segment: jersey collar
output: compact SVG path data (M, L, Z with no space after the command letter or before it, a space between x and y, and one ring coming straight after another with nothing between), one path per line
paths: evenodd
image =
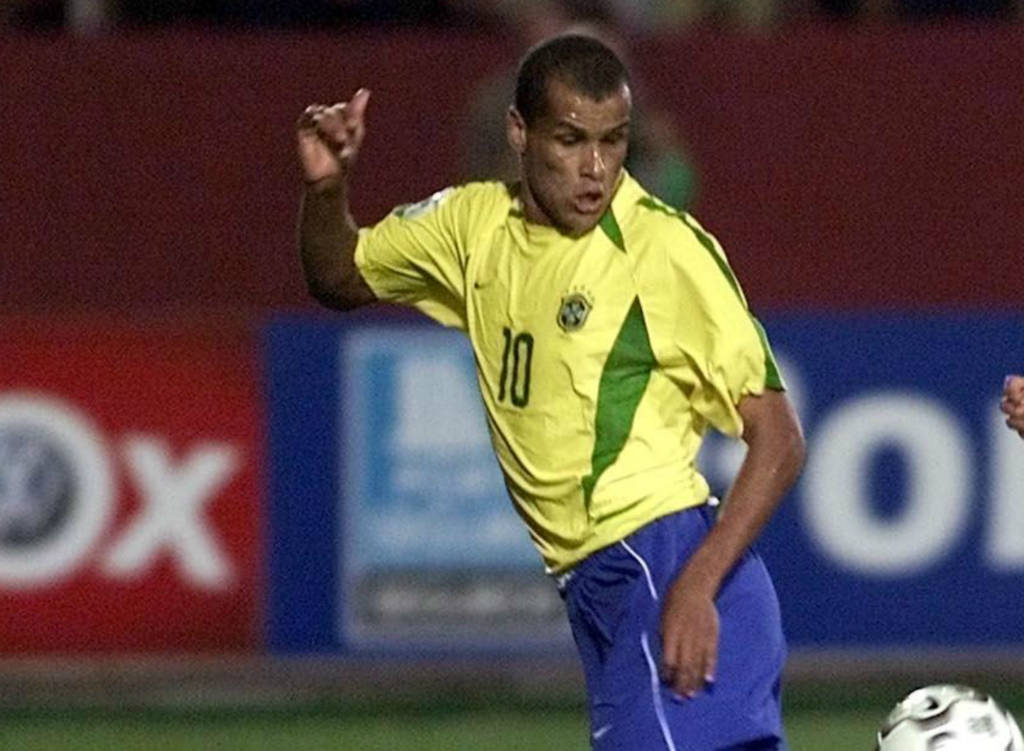
M581 237L586 237L594 232L604 232L620 249L624 249L619 221L627 215L629 207L635 204L644 193L643 189L623 167L613 198L597 226ZM521 198L519 184L517 184L509 210L509 225L520 231L513 233L521 236L524 245L528 245L534 248L544 247L557 242L563 242L569 238L554 227L530 222L526 220Z

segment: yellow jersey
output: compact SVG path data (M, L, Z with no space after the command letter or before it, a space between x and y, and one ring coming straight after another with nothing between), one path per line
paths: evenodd
M619 540L658 517L705 502L710 489L694 463L703 436L709 426L736 438L743 430L736 406L744 395L784 388L764 331L752 315L720 245L689 215L666 206L624 172L611 203L597 227L577 238L525 220L515 187L494 181L445 189L418 203L399 207L374 226L359 230L356 266L379 300L413 306L440 323L464 330L472 347L491 440L511 497L550 573L562 573L592 553Z

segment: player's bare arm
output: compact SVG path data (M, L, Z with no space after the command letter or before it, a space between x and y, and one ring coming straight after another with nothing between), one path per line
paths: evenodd
M1003 393L1000 406L1001 410L1006 416L1006 425L1015 430L1024 438L1024 376L1018 375L1010 375L1005 379Z
M743 439L748 447L746 457L729 492L721 517L670 588L661 616L663 648L663 678L679 695L692 696L715 678L718 641L718 615L714 601L722 582L760 532L797 476L803 464L805 445L798 419L784 392L766 391L762 396L745 396L738 406L744 423Z
M345 310L374 302L376 298L361 276L355 265L354 257L359 231L349 209L349 175L357 157L365 134L365 113L370 94L367 89L359 89L349 102L328 106L312 104L301 115L297 124L297 150L304 183L299 222L299 242L302 265L310 294L325 306Z

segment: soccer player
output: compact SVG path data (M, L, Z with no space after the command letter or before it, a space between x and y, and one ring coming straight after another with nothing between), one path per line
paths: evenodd
M514 102L507 115L508 138L521 163L519 183L476 182L440 191L418 203L399 207L373 227L357 228L349 210L350 173L364 135L369 91L359 89L348 103L309 106L297 122L298 154L305 181L299 231L303 269L312 295L326 306L346 310L379 300L406 304L469 335L492 442L512 500L562 595L584 668L594 749L634 750L786 749L780 717L780 676L786 652L776 596L766 568L750 546L801 469L804 441L764 332L750 311L721 247L690 215L676 211L645 191L623 168L631 114L629 74L613 52L594 38L565 34L532 47L520 64ZM709 427L744 440L747 455L721 508L694 464L702 436Z
M1024 376L1018 375L1010 375L1005 378L1002 400L1000 406L1002 411L1007 415L1006 424L1024 437Z

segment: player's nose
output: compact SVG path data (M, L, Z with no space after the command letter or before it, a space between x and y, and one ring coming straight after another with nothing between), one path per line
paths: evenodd
M604 175L606 171L606 167L604 157L598 144L594 144L587 147L584 152L581 167L581 171L583 176L601 179Z

